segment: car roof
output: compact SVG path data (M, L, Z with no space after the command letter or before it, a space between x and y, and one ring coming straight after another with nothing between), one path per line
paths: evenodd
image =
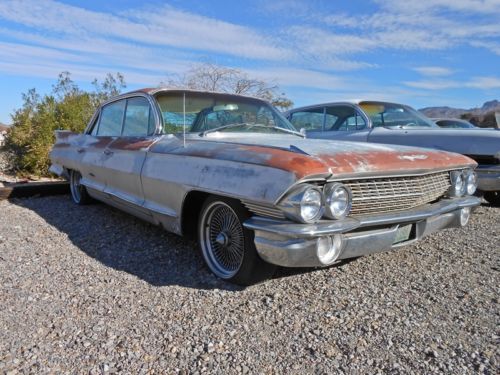
M330 102L308 105L294 108L287 111L284 113L293 112L299 110L313 108L322 106L339 105L359 105L359 104L364 102L379 103L397 105L404 106L408 106L405 104L392 102L380 100L360 99L349 99L351 100L346 100L334 102Z
M226 95L258 100L265 102L267 101L265 100L254 96L237 94L225 92L205 90L198 90L185 88L165 87L158 87L154 88L144 88L135 90L125 93L118 95L121 96L127 96L136 93L143 93L153 95L164 92L186 92L204 94L209 94Z

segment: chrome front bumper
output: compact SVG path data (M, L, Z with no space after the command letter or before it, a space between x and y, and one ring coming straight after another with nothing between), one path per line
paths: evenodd
M482 191L500 191L500 165L479 165L475 171L477 175L478 179L478 189Z
M404 212L369 216L361 218L347 218L343 220L322 222L315 224L300 224L287 221L270 219L254 216L244 223L245 228L255 231L255 245L259 254L263 260L273 264L289 267L311 267L326 266L332 263L325 264L321 262L317 254L319 239L329 236L341 236L342 242L340 254L335 260L355 257L383 251L409 244L419 240L427 235L446 228L462 227L460 218L463 208L478 206L481 200L476 197L462 197L464 198L445 199L433 204ZM410 237L406 240L401 242L396 241L399 228L412 224Z

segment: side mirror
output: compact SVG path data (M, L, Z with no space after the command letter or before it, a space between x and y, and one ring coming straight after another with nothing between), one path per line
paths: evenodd
M301 127L300 132L304 137L305 139L306 135L306 129L304 128L302 128Z

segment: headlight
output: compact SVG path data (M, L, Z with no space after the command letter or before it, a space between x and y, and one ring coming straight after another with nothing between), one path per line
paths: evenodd
M338 183L334 183L332 184L328 184L325 188L325 200L326 216L333 219L340 219L346 217L349 213L351 209L352 205L352 201L351 192L349 188L342 184Z
M453 197L458 197L464 195L465 191L465 182L464 178L463 173L462 171L453 171L450 173L451 183L452 185L450 191L450 195Z
M468 195L473 195L475 192L477 188L477 176L473 170L467 170L465 173L465 190Z
M287 195L282 201L279 206L288 218L304 223L310 223L318 221L322 217L324 210L324 200L322 192L318 187L306 184L298 186Z
M304 221L309 222L319 219L318 215L322 212L322 196L321 192L314 188L309 188L304 191L300 204L300 215Z

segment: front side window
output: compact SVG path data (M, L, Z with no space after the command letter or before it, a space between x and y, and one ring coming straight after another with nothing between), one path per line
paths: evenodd
M358 112L355 108L349 105L334 105L326 108L325 130L330 131L352 131L361 130L366 128L366 122L362 116Z
M366 123L364 119L359 114L355 113L353 115L346 118L340 125L337 130L348 131L354 131L363 129L366 127Z
M123 136L136 136L138 137L145 136L152 134L151 123L154 123L153 115L148 100L143 97L137 97L135 98L131 98L127 100L127 104L123 128Z
M125 108L126 100L121 100L107 105L102 108L97 134L99 136L120 136L122 128L123 117Z
M98 135L97 134L99 121L100 117L98 113L94 120L90 128L90 134L94 136Z

